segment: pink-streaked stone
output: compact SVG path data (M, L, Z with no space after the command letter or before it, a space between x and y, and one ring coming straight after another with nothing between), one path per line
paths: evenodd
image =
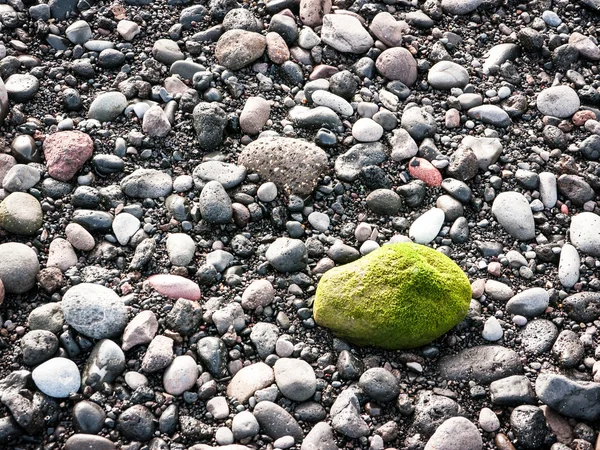
M87 161L92 157L94 145L92 139L85 133L78 131L61 131L46 137L43 147L49 174L53 178L60 181L67 181L71 180Z
M438 169L432 165L429 161L423 158L415 157L410 160L409 165L409 171L412 176L423 181L429 186L440 186L442 182L442 176Z
M187 278L178 275L162 274L150 276L148 279L149 284L160 294L174 299L183 298L191 300L200 300L201 294L198 284Z

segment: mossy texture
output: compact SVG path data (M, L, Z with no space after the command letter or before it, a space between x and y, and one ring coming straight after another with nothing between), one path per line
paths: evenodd
M471 297L470 283L463 271L448 257L426 246L410 243L399 243L384 246L349 264L332 269L324 274L318 285L314 305L314 318L317 323L332 330L335 335L358 345L379 347L387 349L413 348L428 344L448 331L465 318L469 308Z

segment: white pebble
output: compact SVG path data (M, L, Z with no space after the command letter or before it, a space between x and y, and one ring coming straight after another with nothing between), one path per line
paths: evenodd
M496 431L500 428L500 424L499 420L497 416L491 409L487 408L483 408L480 412L479 417L479 423L482 429L486 432L492 432Z
M485 323L482 333L483 338L488 341L497 341L501 339L503 335L503 331L501 326L498 320L494 316L490 316Z

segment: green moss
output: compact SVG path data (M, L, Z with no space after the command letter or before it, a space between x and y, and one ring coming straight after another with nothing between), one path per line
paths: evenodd
M385 246L352 263L332 269L324 274L318 285L314 305L314 318L319 325L329 328L339 337L359 345L382 347L388 349L415 348L431 342L451 329L466 316L470 304L471 290L468 279L461 269L448 257L428 247L410 243L400 243Z

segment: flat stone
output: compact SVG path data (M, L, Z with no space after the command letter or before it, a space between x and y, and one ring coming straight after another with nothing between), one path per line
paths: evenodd
M338 14L327 14L323 16L323 23L321 31L321 38L323 42L341 52L359 54L366 53L372 46L374 42L368 31L364 28L358 19L350 15Z
M458 64L450 61L440 61L431 67L428 72L428 82L434 89L447 90L455 87L464 88L469 81L469 76L467 70Z
M271 385L275 380L273 369L264 363L260 362L244 367L238 371L229 383L227 387L227 396L231 397L241 403L245 403L258 390L263 389Z
M442 0L441 4L443 11L448 14L457 15L464 15L468 14L472 12L476 9L482 4L483 0Z
M91 449L98 450L116 450L117 448L113 442L106 438L100 436L87 434L74 434L65 442L65 450L87 450Z
M486 384L491 382L511 375L520 374L522 371L521 361L517 353L510 349L498 346L478 346L463 350L457 354L444 357L440 360L439 369L441 374L444 379L455 380L473 380L477 382Z
M520 333L522 349L534 355L540 355L545 353L550 350L558 335L558 330L555 324L548 320L541 319L537 319L527 323Z
M471 118L483 121L481 122L503 128L508 127L512 122L507 112L495 105L482 105L480 106L474 107L468 110L467 115Z
M572 380L562 375L547 373L543 373L538 375L535 386L536 393L540 401L564 416L577 419L589 421L597 421L600 417L600 384L591 382L579 381Z
M138 169L131 174L125 177L121 182L121 189L128 197L145 198L156 198L168 196L172 191L172 181L171 176L163 172L153 169Z
M363 144L357 144L352 147L345 153L337 157L335 164L335 171L338 178L344 181L351 182L356 180L360 175L363 168L368 166L381 164L387 157L385 146L380 143L367 143Z

